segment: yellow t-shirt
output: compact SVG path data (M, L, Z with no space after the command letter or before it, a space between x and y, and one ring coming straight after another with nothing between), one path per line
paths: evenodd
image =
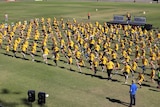
M131 69L132 68L128 65L127 64L124 68L125 72L127 72L129 74Z
M111 61L109 61L109 63L108 61L106 65L107 69L113 69L114 67L114 63Z

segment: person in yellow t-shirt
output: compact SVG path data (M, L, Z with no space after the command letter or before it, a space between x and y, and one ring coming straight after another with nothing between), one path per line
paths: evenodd
M58 61L60 57L59 53L56 53L55 55L54 62L56 65L57 66L58 65L57 61Z
M81 66L82 67L86 66L85 65L85 64L82 58L79 58L81 59L77 61L77 65L80 71L81 74L82 72Z
M31 47L31 53L30 54L32 58L32 61L36 60L34 58L34 57L37 50L37 45L39 45L35 42L34 41Z
M140 85L140 89L142 87L142 83L145 79L143 73L139 73L137 80L138 80L138 84Z
M111 80L112 76L112 71L115 67L114 63L109 59L108 58L108 62L106 64L107 72L108 76L108 80Z
M68 48L72 50L74 45L74 42L71 40L69 40L68 43Z
M9 45L6 45L6 54L8 54L10 49Z
M127 54L125 58L125 63L129 63L131 59L129 55Z
M26 57L26 53L28 46L24 43L22 46L22 50L21 55L22 53L24 60Z
M154 68L151 68L151 72L150 76L151 78L151 82L155 83L153 82L156 82L154 80L156 72Z
M95 49L96 57L98 57L98 54L100 50L100 45L96 43L95 45Z
M144 74L146 70L146 66L148 66L148 62L149 63L147 58L145 57L143 57L142 60L142 73Z
M120 69L120 63L117 61L115 61L115 69L117 71L113 74L117 74Z
M104 54L102 57L102 65L101 63L102 69L102 73L105 69L106 64L108 60L108 59Z
M71 65L73 64L73 60L71 56L68 56L68 63L70 67L70 70L72 70Z
M89 40L90 46L89 44L91 51L93 47L94 47L95 41L93 37L92 37L90 41Z
M130 65L127 63L125 63L125 65L123 69L120 71L125 71L123 72L125 79L125 84L127 84L128 76L128 75L131 71L132 70Z
M82 53L80 51L76 51L75 54L75 56L76 60L80 60Z
M131 66L132 72L132 77L134 77L134 73L136 73L136 69L138 68L138 65L136 61L133 61Z
M16 57L16 55L17 49L19 45L17 38L14 42L13 46L13 50L14 56L12 57Z
M46 47L44 47L43 50L43 54L42 58L43 56L43 61L47 64L48 63L47 58L47 57L49 53L49 49Z
M96 59L94 59L93 63L93 67L94 75L96 75L98 69L97 68L99 64L98 60Z
M113 50L111 54L112 58L112 61L115 62L117 58L117 53L114 51Z
M90 68L92 68L92 64L94 59L95 59L95 55L92 51L89 56L89 60Z
M157 56L155 52L151 52L150 59L150 63L151 67L155 68L155 64L156 58Z
M53 54L52 58L55 58L56 54L59 53L59 48L56 44L53 48Z
M117 52L119 49L119 44L117 42L115 45L115 51Z

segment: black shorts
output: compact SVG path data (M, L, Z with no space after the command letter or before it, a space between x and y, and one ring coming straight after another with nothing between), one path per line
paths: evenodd
M98 65L102 66L106 66L102 63Z
M97 71L97 67L94 67L94 71L96 72Z
M92 44L90 44L90 49L92 49L94 45Z
M26 54L25 50L24 52L23 50L22 53Z
M89 61L90 65L92 62L90 59Z
M72 50L72 47L71 46L67 47Z
M111 74L113 69L107 69L108 78L109 77L110 77Z
M15 51L17 50L13 50L13 53L17 52Z
M124 71L126 72L123 72L124 75L128 75L128 72Z
M111 61L114 62L117 60L113 58Z

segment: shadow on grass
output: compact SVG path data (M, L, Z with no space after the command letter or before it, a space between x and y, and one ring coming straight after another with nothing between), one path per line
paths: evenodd
M160 90L153 89L149 89L150 91L159 92L160 92Z
M7 89L2 89L1 94L10 94L10 91Z
M9 90L5 88L3 89L2 89L0 94L21 94L21 92L12 92Z
M17 103L11 102L6 102L0 99L0 107L16 107L20 104Z
M63 69L67 69L63 66L59 66L59 68Z
M67 69L67 70L72 72L76 72L76 70L72 69ZM78 73L79 73L79 72L78 71Z
M147 87L151 87L151 85L143 83L142 82L142 86Z
M28 102L29 101L25 98L22 98L21 100L23 104L29 107L32 107L32 103Z
M44 63L44 62L39 60L35 60L35 62L40 63Z
M1 53L3 54L10 57L14 57L12 55L5 53Z
M35 104L39 106L40 107L47 107L47 105L43 104L41 105L37 103L39 102L35 101L31 103L32 102L27 102L29 101L25 98L22 98L21 100L23 104L27 106L28 107L34 107ZM1 107L1 106L0 105L0 107Z
M129 106L129 103L127 103L117 99L106 97L106 99L113 103L117 103L125 106Z

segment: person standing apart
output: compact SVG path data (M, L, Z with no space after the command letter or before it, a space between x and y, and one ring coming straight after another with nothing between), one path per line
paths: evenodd
M90 19L90 12L88 12L88 19Z
M129 107L133 107L131 106L136 104L136 93L138 88L136 84L135 85L135 80L132 80L132 83L130 87L130 92L129 90L130 94L130 103Z
M8 14L6 14L4 15L5 19L5 22L8 22Z

